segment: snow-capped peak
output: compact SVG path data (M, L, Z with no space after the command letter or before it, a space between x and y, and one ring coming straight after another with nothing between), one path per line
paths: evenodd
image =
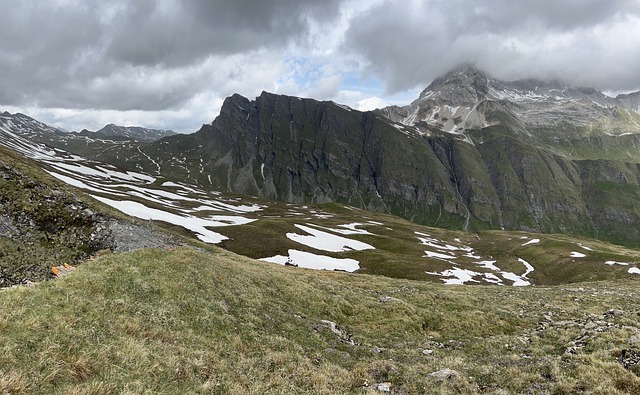
M559 124L570 124L583 127L589 127L615 124L621 122L620 111L634 112L630 118L633 127L640 126L640 93L612 98L593 88L573 87L556 80L550 81L531 79L512 81L504 81L490 77L484 72L470 65L464 65L435 80L410 105L403 107L392 107L381 110L389 119L411 126L425 124L449 133L462 134L465 130L482 128L501 122L500 117L495 117L498 112L508 112L513 119L517 119L522 129L555 127ZM610 130L621 130L619 124Z

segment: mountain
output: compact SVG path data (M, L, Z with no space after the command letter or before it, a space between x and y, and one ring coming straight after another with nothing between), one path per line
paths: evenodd
M12 130L21 135L35 140L39 140L46 135L62 135L64 132L56 128L36 120L24 114L18 113L12 114L6 111L0 114L0 126L8 130Z
M387 107L379 111L391 119L410 126L419 125L430 125L451 133L462 133L469 129L477 129L499 124L506 124L526 133L544 133L557 134L559 128L580 128L581 134L600 134L619 135L625 133L637 133L640 128L640 120L638 102L639 93L612 98L592 88L571 87L558 81L545 81L532 79L515 81L503 81L490 78L486 73L471 66L465 65L432 82L413 103L404 107ZM504 117L505 113L510 116L507 121Z
M35 141L47 143L52 145L85 144L99 140L105 140L121 142L126 141L149 143L168 136L173 136L177 134L170 130L162 130L131 126L125 127L112 124L107 124L101 129L95 132L84 129L79 132L67 132L41 122L21 113L12 114L8 112L5 112L0 115L0 124L12 129L18 133Z
M45 143L94 159L178 181L187 181L205 189L252 195L292 203L312 203L335 202L399 216L419 224L466 230L499 229L589 236L631 246L638 246L640 213L636 203L640 195L640 115L633 110L632 101L609 97L593 89L569 87L558 82L528 80L509 82L496 80L468 65L432 82L411 105L363 113L342 105L264 92L253 101L236 94L226 99L217 118L194 134L172 136L147 144L130 141L66 140L48 139Z
M603 109L595 123L612 127L599 133L596 126L579 121L553 126L560 115L550 112L548 117L530 115L549 104L544 99L535 112L518 101L486 99L474 106L487 124L452 134L429 122L405 124L383 116L378 112L360 112L332 103L264 93L252 102L236 94L227 99L218 118L192 136L181 136L168 142L139 147L150 160L139 157L135 162L119 163L153 171L157 169L176 178L193 180L206 187L291 202L318 202L335 201L375 211L388 212L421 224L462 229L504 229L584 235L636 246L640 235L632 224L640 219L635 202L640 194L638 166L640 162L640 136L634 128L638 115L621 106L605 108L586 100L584 90L568 92L555 111L562 113L568 108L580 113ZM108 163L116 158L102 156ZM436 86L445 86L448 82L439 82ZM597 99L601 94L590 92Z
M100 138L105 137L122 137L141 142L152 142L168 136L176 135L175 131L154 129L132 126L119 126L112 124L107 124L101 129L95 132Z

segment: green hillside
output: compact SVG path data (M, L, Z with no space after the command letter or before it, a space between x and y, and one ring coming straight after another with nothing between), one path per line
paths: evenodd
M638 280L550 287L455 287L375 276L312 271L257 262L216 248L187 246L176 250L152 249L104 256L61 279L0 291L0 391L13 394L64 393L89 394L263 393L374 394L387 388L395 394L483 394L631 394L640 392L638 333L640 329Z

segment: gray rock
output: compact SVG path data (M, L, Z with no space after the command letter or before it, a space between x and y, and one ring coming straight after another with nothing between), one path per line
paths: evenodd
M387 296L383 296L378 299L378 300L380 303L384 303L393 301L397 301L399 299Z
M619 316L624 314L624 311L616 309L611 309L602 314L606 317L610 317Z
M570 346L572 347L567 347L564 352L564 355L573 355L577 354L580 348L579 348L575 346Z
M380 392L389 393L391 392L391 383L389 382L384 382L382 383L376 383L374 386L375 389Z
M0 236L7 237L11 238L18 231L16 226L10 217L4 215L0 215Z
M344 331L334 322L327 320L321 320L321 324L335 334L336 334L341 342L352 345L359 345L352 338L353 335Z
M588 330L597 328L598 326L598 324L594 322L588 322L588 323L584 325L584 328Z
M629 369L634 368L640 361L640 350L632 349L624 349L621 354L621 355L617 360L624 368Z
M443 379L447 379L452 378L458 375L459 374L456 370L448 369L450 368L445 368L438 371L428 374L428 376Z
M111 248L116 252L127 252L149 247L160 248L177 244L181 242L178 238L156 230L149 226L135 224L128 222L117 220L110 220L105 223L105 229L99 237L106 238L107 244L111 244Z

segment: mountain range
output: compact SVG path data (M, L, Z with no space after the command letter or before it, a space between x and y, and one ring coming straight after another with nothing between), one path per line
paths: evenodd
M154 142L100 140L84 135L61 134L42 127L40 134L26 133L41 142L130 170L141 170L173 180L188 180L205 189L252 195L267 199L296 203L322 203L331 201L402 217L419 224L466 230L499 229L568 234L592 237L630 246L638 246L640 213L637 203L640 192L640 115L637 111L639 93L612 98L592 88L574 88L555 81L524 80L511 82L494 79L472 66L463 66L432 82L415 101L404 107L390 107L362 113L343 105L264 92L252 101L237 94L225 99L219 117L193 134L169 136Z
M493 284L519 286L560 284L575 281L631 278L640 273L638 262L640 252L589 239L574 238L564 235L539 235L528 232L492 231L461 232L419 225L388 214L370 212L333 203L295 204L206 190L188 180L172 181L161 175L123 169L38 143L13 132L8 125L0 125L0 139L3 156L12 160L0 160L5 169L0 185L0 241L9 242L9 248L0 248L6 270L0 276L0 282L11 284L22 279L41 279L62 261L80 262L101 250L120 252L148 246L168 245L180 243L147 228L150 223L132 223L130 217L155 223L188 239L196 239L248 257L268 262L308 268L366 273L425 281L443 281L447 284Z
M24 114L18 113L12 114L8 112L0 113L0 124L18 132L22 135L30 138L35 141L48 142L59 145L61 141L67 141L80 140L84 141L91 140L128 141L151 143L164 137L176 135L175 131L167 130L153 129L136 126L120 126L113 124L108 124L95 132L85 129L79 132L69 132L43 123Z
M151 143L164 137L176 135L176 132L169 130L165 130L153 129L136 126L120 126L112 124L107 124L102 128L94 132L85 129L78 133L88 137L93 137L103 139L109 139L118 138L132 140L147 143Z

